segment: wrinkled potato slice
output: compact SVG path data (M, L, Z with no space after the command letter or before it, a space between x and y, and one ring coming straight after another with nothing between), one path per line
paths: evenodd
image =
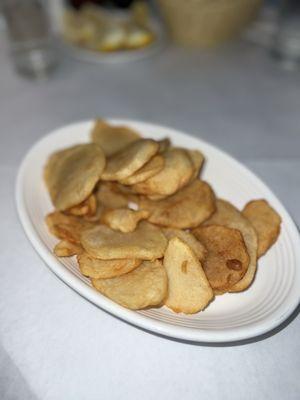
M220 293L221 292L227 291L232 288L234 284L241 280L247 271L249 264L249 257L243 237L239 230L220 225L211 225L207 226L199 227L193 230L194 235L202 242L208 252L203 264L203 268L210 284L212 288Z
M104 295L112 300L125 307L133 310L142 309L147 307L160 305L163 301L167 294L168 288L168 284L166 272L160 261L157 260L153 262L144 261L139 267L124 275L109 279L92 279L92 283L95 288Z
M81 243L85 250L93 257L103 259L127 259L132 258L146 260L154 260L163 256L167 244L167 240L159 228L145 221L141 221L135 231L129 233L117 232L104 225L100 225L88 231L84 231L81 237Z
M63 240L56 244L54 248L54 254L58 257L70 257L72 256L81 254L83 251L83 249L81 245L76 243L72 243L68 241L64 240Z
M170 139L169 138L165 138L165 139L158 140L159 148L158 152L161 154L162 153L163 153L169 149L171 145Z
M250 221L256 231L258 238L258 258L265 254L270 247L275 243L280 233L281 218L278 214L269 204L266 200L260 199L262 200L254 200L247 203L242 212L245 217Z
M95 225L92 223L85 220L84 219L69 215L66 215L60 212L54 212L46 215L45 221L47 225L50 232L55 236L60 239L68 241L68 242L80 244L80 237L82 232L86 229L90 229Z
M66 213L76 216L84 216L91 217L95 215L97 208L97 202L95 194L91 194L88 198L81 203L66 210Z
M81 144L55 153L51 155L46 164L44 171L44 178L52 201L56 209L63 211L81 203L91 194L103 171L105 166L105 157L101 147L95 144Z
M97 202L103 207L112 209L117 208L124 208L128 206L129 201L128 197L124 194L119 192L115 188L111 183L101 182L96 193Z
M178 148L171 148L163 154L165 163L164 168L159 173L144 181L133 185L133 188L137 193L149 196L153 196L162 198L171 195L188 183L194 171L193 164L186 150Z
M146 180L150 178L155 175L163 169L164 165L164 157L160 155L156 155L141 168L138 170L132 175L120 181L121 184L126 185L133 185Z
M181 240L191 248L191 249L199 260L202 261L205 259L207 251L206 250L204 246L195 237L192 233L182 230L174 228L162 228L162 230L164 234L167 238L169 240L175 237L179 238Z
M250 258L249 266L246 273L240 281L233 285L230 289L231 292L236 292L244 290L250 286L254 279L257 267L257 235L251 223L244 217L240 211L236 209L233 205L226 201L218 198L216 202L217 209L210 219L204 222L204 225L224 225L234 229L238 229L242 235L247 248L247 251Z
M139 140L140 136L137 132L125 126L115 126L107 124L104 120L97 119L91 132L91 140L96 143L100 145L104 152L107 157L109 157L118 152L134 141Z
M189 314L196 313L204 309L213 298L213 292L199 261L189 246L177 237L173 237L169 242L165 255L163 263L167 273L168 279L168 295L165 302L165 305L174 311Z
M168 198L157 201L153 201L146 198L141 198L139 202L140 208L147 210L151 213L149 219L152 223L164 226L178 228L182 229L195 227L211 216L211 215L215 210L215 196L210 186L205 181L195 180L193 182Z
M159 147L158 143L151 139L139 139L124 148L110 157L107 161L106 166L102 175L100 179L107 181L116 181L124 179L132 175L147 163L158 151Z
M108 210L103 213L101 220L104 223L114 230L120 231L125 233L134 231L140 221L149 217L149 212L145 210L134 210L122 208L123 209L118 209Z
M90 256L85 252L81 253L83 254L78 255L77 260L82 274L90 278L103 279L111 278L122 275L131 271L138 267L142 261L135 259L121 259L103 260L94 258Z
M200 171L203 165L204 161L204 157L202 153L200 151L196 150L188 150L188 154L192 162L194 169L193 173L190 179L193 180L199 177Z

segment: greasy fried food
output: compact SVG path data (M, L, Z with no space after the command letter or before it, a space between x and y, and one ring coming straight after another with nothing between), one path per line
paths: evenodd
M124 194L117 191L111 183L101 182L96 193L97 202L103 207L112 209L117 208L122 208L127 207L129 202L128 197Z
M133 185L146 180L150 178L155 175L163 169L164 165L164 157L160 155L156 155L150 160L141 168L138 170L132 175L126 178L121 180L120 183L124 185Z
M157 152L162 153L163 153L167 150L168 150L171 145L170 139L168 138L164 138L166 139L162 139L158 141L159 145L159 151Z
M84 216L91 217L95 215L97 208L97 202L95 194L91 194L88 198L81 203L66 210L66 213L76 216Z
M125 126L115 126L107 124L104 120L98 119L95 123L91 133L91 140L96 143L100 145L104 152L107 157L109 157L118 152L129 144L136 140L140 138L140 135L132 129Z
M215 210L215 196L210 186L205 181L195 180L193 182L168 198L157 201L152 201L146 198L141 198L139 202L140 208L150 211L149 221L155 224L182 229L196 227L212 215Z
M72 243L80 244L80 237L82 232L86 229L91 229L94 225L94 224L83 219L84 218L80 218L73 216L64 214L58 211L51 213L46 216L45 221L47 225L50 232L55 236L60 239L65 240Z
M142 220L148 218L150 213L145 210L133 210L127 208L123 208L119 209L114 209L105 211L100 220L111 228L125 233L129 232L133 232L136 228L138 223Z
M83 254L78 255L77 260L82 274L91 278L102 279L112 278L118 276L122 275L131 271L138 267L142 261L137 259L121 259L103 260L94 258L90 256L85 252L81 253Z
M205 273L212 288L220 292L228 291L236 283L244 277L249 265L249 257L243 237L239 230L220 225L211 225L207 226L201 226L193 230L194 235L198 238L208 251L207 255L203 263L203 266Z
M167 240L159 228L145 221L141 221L135 231L129 233L117 232L104 225L99 225L88 231L84 231L81 237L81 242L86 251L93 257L103 259L124 259L133 258L145 260L153 260L163 256L167 244Z
M198 178L202 167L204 162L204 157L202 153L200 151L196 150L188 150L188 154L190 158L192 161L194 169L193 174L190 179L192 180Z
M244 241L246 245L248 254L250 258L249 266L246 273L240 281L233 285L230 289L231 292L236 292L244 290L250 286L255 276L257 265L257 236L255 230L250 222L244 217L240 211L236 209L233 205L226 201L218 198L216 202L217 209L216 211L209 220L205 221L204 225L224 225L234 229L238 229L243 236Z
M102 180L108 181L112 181L121 180L126 178L132 175L146 164L158 151L159 147L158 143L151 139L140 139L131 143L117 153L113 154L107 161L105 169L101 177Z
M166 299L165 304L175 312L182 312L188 314L196 313L204 309L213 298L213 292L202 268L201 264L189 246L177 237L173 237L169 242L164 259L164 266L167 272L169 286L168 295Z
M258 237L258 258L265 254L268 249L275 243L279 235L280 231L281 219L277 212L272 208L266 200L260 199L262 200L254 200L247 203L242 212L245 217L250 221L257 233Z
M70 242L65 240L61 240L54 248L54 254L58 257L70 257L72 256L81 254L83 251L82 246L79 244Z
M46 164L44 172L44 178L53 203L56 209L63 211L81 203L91 194L103 171L105 166L105 157L101 147L95 144L81 144L55 153L51 155Z
M188 154L184 149L176 148L172 148L163 153L165 164L163 169L158 173L145 181L133 185L133 188L137 193L149 196L164 197L171 195L187 184L194 172L194 166Z
M207 252L205 248L200 241L196 239L194 235L190 232L174 228L162 228L162 230L164 234L167 238L169 240L175 237L179 238L181 240L191 248L195 254L198 259L202 262L205 258Z
M157 260L153 262L144 261L139 267L124 275L109 279L92 279L92 283L95 288L104 295L108 297L124 307L135 310L138 309L142 309L147 307L160 305L166 296L168 288L168 284L166 272L160 261Z

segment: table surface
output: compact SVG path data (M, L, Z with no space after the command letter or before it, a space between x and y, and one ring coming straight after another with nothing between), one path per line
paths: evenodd
M50 80L42 82L27 81L15 75L5 51L3 38L0 42L0 119L1 123L0 146L0 213L1 269L0 292L0 399L5 400L134 399L153 400L160 399L185 400L204 399L217 400L300 399L300 345L299 341L300 317L293 318L285 328L257 340L229 347L196 345L165 339L131 326L109 315L86 301L56 278L44 265L27 240L19 224L14 205L14 187L17 170L23 156L35 141L51 130L68 123L98 116L123 117L148 121L171 126L200 137L224 149L243 162L264 179L284 203L298 224L300 224L300 74L285 72L272 62L264 50L245 43L229 44L218 50L199 52L170 48L150 59L123 65L98 65L75 61L64 55L60 67Z

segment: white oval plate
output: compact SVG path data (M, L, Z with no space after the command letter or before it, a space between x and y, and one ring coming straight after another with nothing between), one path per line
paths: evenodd
M282 323L293 311L299 302L300 292L299 253L300 245L299 234L289 214L271 191L257 177L241 164L228 155L203 141L172 129L151 124L126 120L110 120L115 124L126 124L139 131L145 136L157 139L171 137L174 144L203 151L207 160L202 177L211 183L218 196L227 199L240 208L248 201L255 198L266 198L279 213L283 220L280 238L267 254L260 259L255 281L246 292L217 296L205 311L191 316L173 313L165 307L135 312L122 307L95 291L88 280L80 274L75 258L57 259L51 251L57 241L48 231L44 221L45 215L53 209L42 178L43 167L48 156L54 151L81 142L86 142L92 125L92 121L78 123L61 128L42 138L29 152L23 161L18 174L16 190L16 199L19 216L25 231L35 249L54 273L81 295L108 312L139 327L170 337L199 342L228 342L250 338L265 333Z

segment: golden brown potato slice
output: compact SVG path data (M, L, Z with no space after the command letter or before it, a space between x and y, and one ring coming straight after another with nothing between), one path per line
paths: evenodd
M100 220L111 228L125 233L134 231L140 221L149 217L150 213L145 210L134 210L126 208L120 209L114 209L105 211Z
M112 278L118 276L122 275L131 271L138 267L142 261L135 259L123 259L103 260L94 258L90 256L85 252L82 254L78 255L77 260L82 274L91 278L102 279Z
M254 200L247 203L242 212L245 217L250 221L257 233L258 237L258 258L265 254L268 249L275 243L280 233L281 218L278 214L269 204L266 200L260 199L262 200Z
M103 171L105 166L105 157L101 147L95 144L81 144L55 153L51 155L46 164L44 172L44 179L54 206L59 210L65 210L81 203L91 194Z
M181 240L189 246L194 252L196 256L201 262L205 259L207 251L200 241L196 239L194 235L190 232L174 228L162 228L163 233L164 233L168 240L169 240L175 237L179 238Z
M257 236L255 230L249 221L242 214L242 213L231 204L225 200L217 199L216 203L217 209L216 211L209 220L205 221L204 225L209 225L213 224L218 225L224 225L234 229L238 229L241 233L245 242L250 259L249 266L246 273L241 280L230 288L230 292L236 292L244 290L250 286L255 276L257 265Z
M162 139L158 141L159 145L159 151L157 152L162 153L163 153L169 149L171 144L170 139L168 138L164 138L166 139Z
M195 227L211 216L211 215L215 210L215 196L210 186L205 181L195 180L193 182L168 198L157 201L153 201L146 198L141 198L139 202L140 208L150 211L149 221L156 224L164 226L178 228L182 229Z
M96 193L97 202L103 207L106 208L112 208L110 209L119 208L124 208L128 206L129 201L128 197L124 194L117 191L113 184L112 184L108 182L101 182Z
M120 181L123 185L133 185L146 180L150 178L155 175L163 169L164 165L164 157L160 155L156 155L141 168L132 175Z
M70 257L72 256L81 254L83 251L83 249L81 245L76 243L72 243L68 241L64 240L63 240L56 244L54 248L54 254L58 257Z
M231 287L244 277L249 265L249 257L243 237L239 230L219 225L210 225L208 226L199 227L193 230L194 235L202 242L208 252L203 264L204 271L213 290L220 292L228 291Z
M188 154L192 161L194 169L193 174L190 179L192 180L198 178L202 167L204 162L204 157L202 153L200 151L196 150L188 150Z
M107 124L104 120L97 119L91 133L91 140L96 143L100 145L104 152L107 157L109 157L118 152L129 144L135 141L140 138L140 135L132 129L125 126L115 126Z
M86 251L93 257L103 259L127 259L132 258L146 260L154 260L163 256L167 244L167 240L159 228L145 221L141 221L135 231L129 233L117 232L104 225L100 225L88 231L84 231L81 237L81 242Z
M164 266L167 272L169 288L165 304L174 311L189 314L196 313L204 309L213 298L213 292L199 261L189 246L177 237L173 237L169 242L164 258Z
M164 197L171 195L189 182L194 170L193 164L187 152L183 149L175 148L171 148L163 154L165 163L164 168L158 173L145 181L133 185L133 189L138 193L149 196Z
M109 279L92 279L93 286L100 292L112 300L125 307L133 310L146 308L147 307L160 305L163 301L167 294L168 286L166 272L160 261L157 260L153 262L144 261L139 267L124 275Z
M92 222L87 221L82 218L74 217L76 216L66 215L60 212L54 212L46 215L45 221L47 225L50 232L55 236L60 239L68 241L68 242L80 244L80 237L82 232L86 229L90 229L95 226Z
M97 206L97 202L95 194L91 194L88 198L81 203L66 210L66 213L76 216L84 216L91 217L96 214Z
M102 175L100 179L107 181L118 181L126 178L132 175L147 163L158 151L159 147L158 143L153 140L149 139L141 139L129 144L129 145L124 148L107 159L106 166Z

